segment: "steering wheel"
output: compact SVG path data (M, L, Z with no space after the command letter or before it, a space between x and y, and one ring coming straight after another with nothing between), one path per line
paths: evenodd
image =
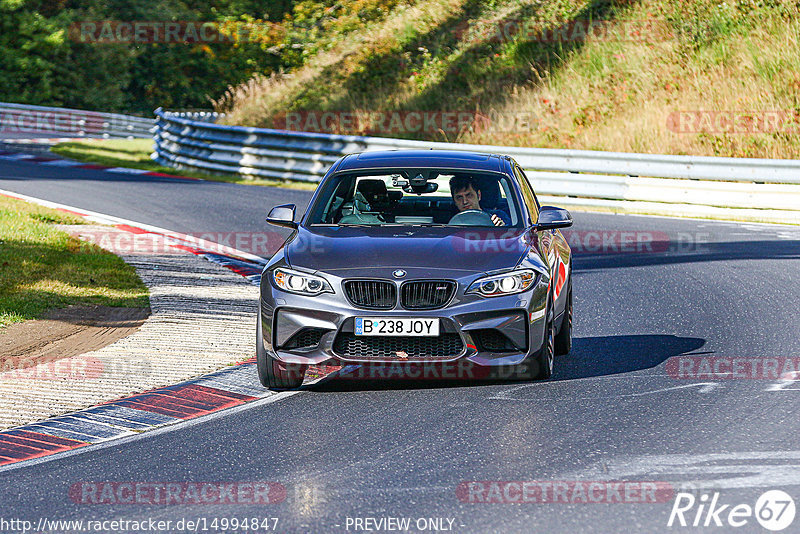
M471 226L494 226L491 216L482 210L470 209L458 213L451 218L449 222L450 225Z

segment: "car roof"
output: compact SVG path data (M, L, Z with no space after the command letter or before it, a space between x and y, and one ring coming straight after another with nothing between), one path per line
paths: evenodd
M341 172L362 169L401 168L436 168L465 169L479 171L486 171L503 172L505 165L506 157L495 154L450 150L389 150L385 151L371 151L345 156L334 172Z

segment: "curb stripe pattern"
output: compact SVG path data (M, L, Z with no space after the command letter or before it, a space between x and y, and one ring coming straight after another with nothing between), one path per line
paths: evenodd
M254 378L256 374L255 358L240 363L198 378L123 398L80 411L0 432L0 466L12 464L115 439L163 426L198 417L270 396L272 392L261 387ZM259 285L263 264L236 256L207 251L202 248L175 243L171 246L190 252L207 260L223 266L244 277L254 284ZM0 159L23 160L50 164L82 167L114 172L119 171L99 166L65 165L63 161L16 154L9 155L0 152ZM118 229L137 234L157 232L131 224L112 224ZM332 370L311 368L309 374L310 379L323 378ZM72 210L67 206L59 206L55 208L88 219L91 215ZM149 174L174 178L182 178L163 174L143 172Z
M5 432L0 435L0 465L36 458L76 448L85 445L85 443L75 440L61 438L41 433L19 429Z
M209 261L220 265L247 279L254 285L260 285L261 275L264 265L256 262L252 262L231 256L222 254L215 253L182 245L172 245L176 248L190 252Z
M252 359L199 378L120 399L74 413L27 425L0 433L0 466L41 457L122 437L201 416L250 402L271 395L271 392L254 385L255 363Z
M9 139L0 140L0 143L15 145L50 145L59 143L81 141L88 139L86 138L71 138L67 137L53 138L40 138L31 138Z
M198 178L175 175L137 169L133 169L121 167L114 167L97 164L90 164L50 157L6 151L0 151L0 159L58 166L71 167L93 170L99 170L107 172L150 176L193 181L204 181Z

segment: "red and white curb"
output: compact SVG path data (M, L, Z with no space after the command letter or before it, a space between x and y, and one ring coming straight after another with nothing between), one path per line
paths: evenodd
M0 160L17 161L23 161L27 163L35 163L54 166L96 170L107 172L137 175L155 176L180 180L202 181L202 179L143 170L120 167L112 167L98 164L84 163L76 161L54 157L8 151L0 151Z
M31 138L0 138L0 145L52 145L60 143L71 142L84 141L88 138L82 137L75 138L71 137L50 138L35 137Z
M109 402L76 412L0 432L0 471L22 461L41 459L57 454L128 437L209 415L270 397L273 402L300 392L292 391L277 393L262 388L255 378L256 372L254 359L172 386L160 388ZM319 382L340 368L312 368L308 370L305 386Z
M254 361L249 358L254 350L257 299L252 289L236 289L235 285L215 287L208 286L209 277L219 276L213 269L175 263L186 262L187 254L125 257L142 275L151 290L152 318L160 315L147 330L148 322L136 333L98 351L84 355L105 363L147 358L153 375L165 382L171 374L186 373L186 366L193 364L200 353L208 353L211 358L205 365L224 365L223 358L239 355L239 363L199 377L103 403L64 415L15 427L0 433L0 466L8 467L24 460L43 459L57 453L136 435L144 431L172 425L274 396L277 400L295 392L275 393L262 387L258 381ZM170 241L168 245L222 265L254 282L259 278L263 259L248 253L161 228L11 192L0 190L0 194L78 215L86 220L115 226L108 231L137 233L150 232ZM63 397L71 397L71 402L85 405L99 387L89 380L52 381L30 380L0 384L8 408L25 410L25 396L31 402L41 395L45 404ZM129 374L105 380L109 392L124 387L136 387L137 377ZM335 372L338 368L311 368L305 384L312 384ZM220 305L209 307L206 297L230 302L224 311ZM185 317L170 316L169 311L178 307L186 310ZM243 270L243 265L250 265L257 275ZM191 281L196 274L201 283L199 287ZM15 408L15 395L22 404ZM134 380L133 386L127 386L125 380ZM158 277L168 282L159 286Z

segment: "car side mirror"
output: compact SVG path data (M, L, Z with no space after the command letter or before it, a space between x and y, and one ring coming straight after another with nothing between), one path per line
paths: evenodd
M273 207L270 211L266 219L266 222L273 225L295 229L298 227L298 223L294 221L296 206L293 204L286 204Z
M534 230L538 231L559 229L560 228L566 228L572 226L573 222L571 215L568 210L550 206L543 206L540 210L537 224L534 226Z

